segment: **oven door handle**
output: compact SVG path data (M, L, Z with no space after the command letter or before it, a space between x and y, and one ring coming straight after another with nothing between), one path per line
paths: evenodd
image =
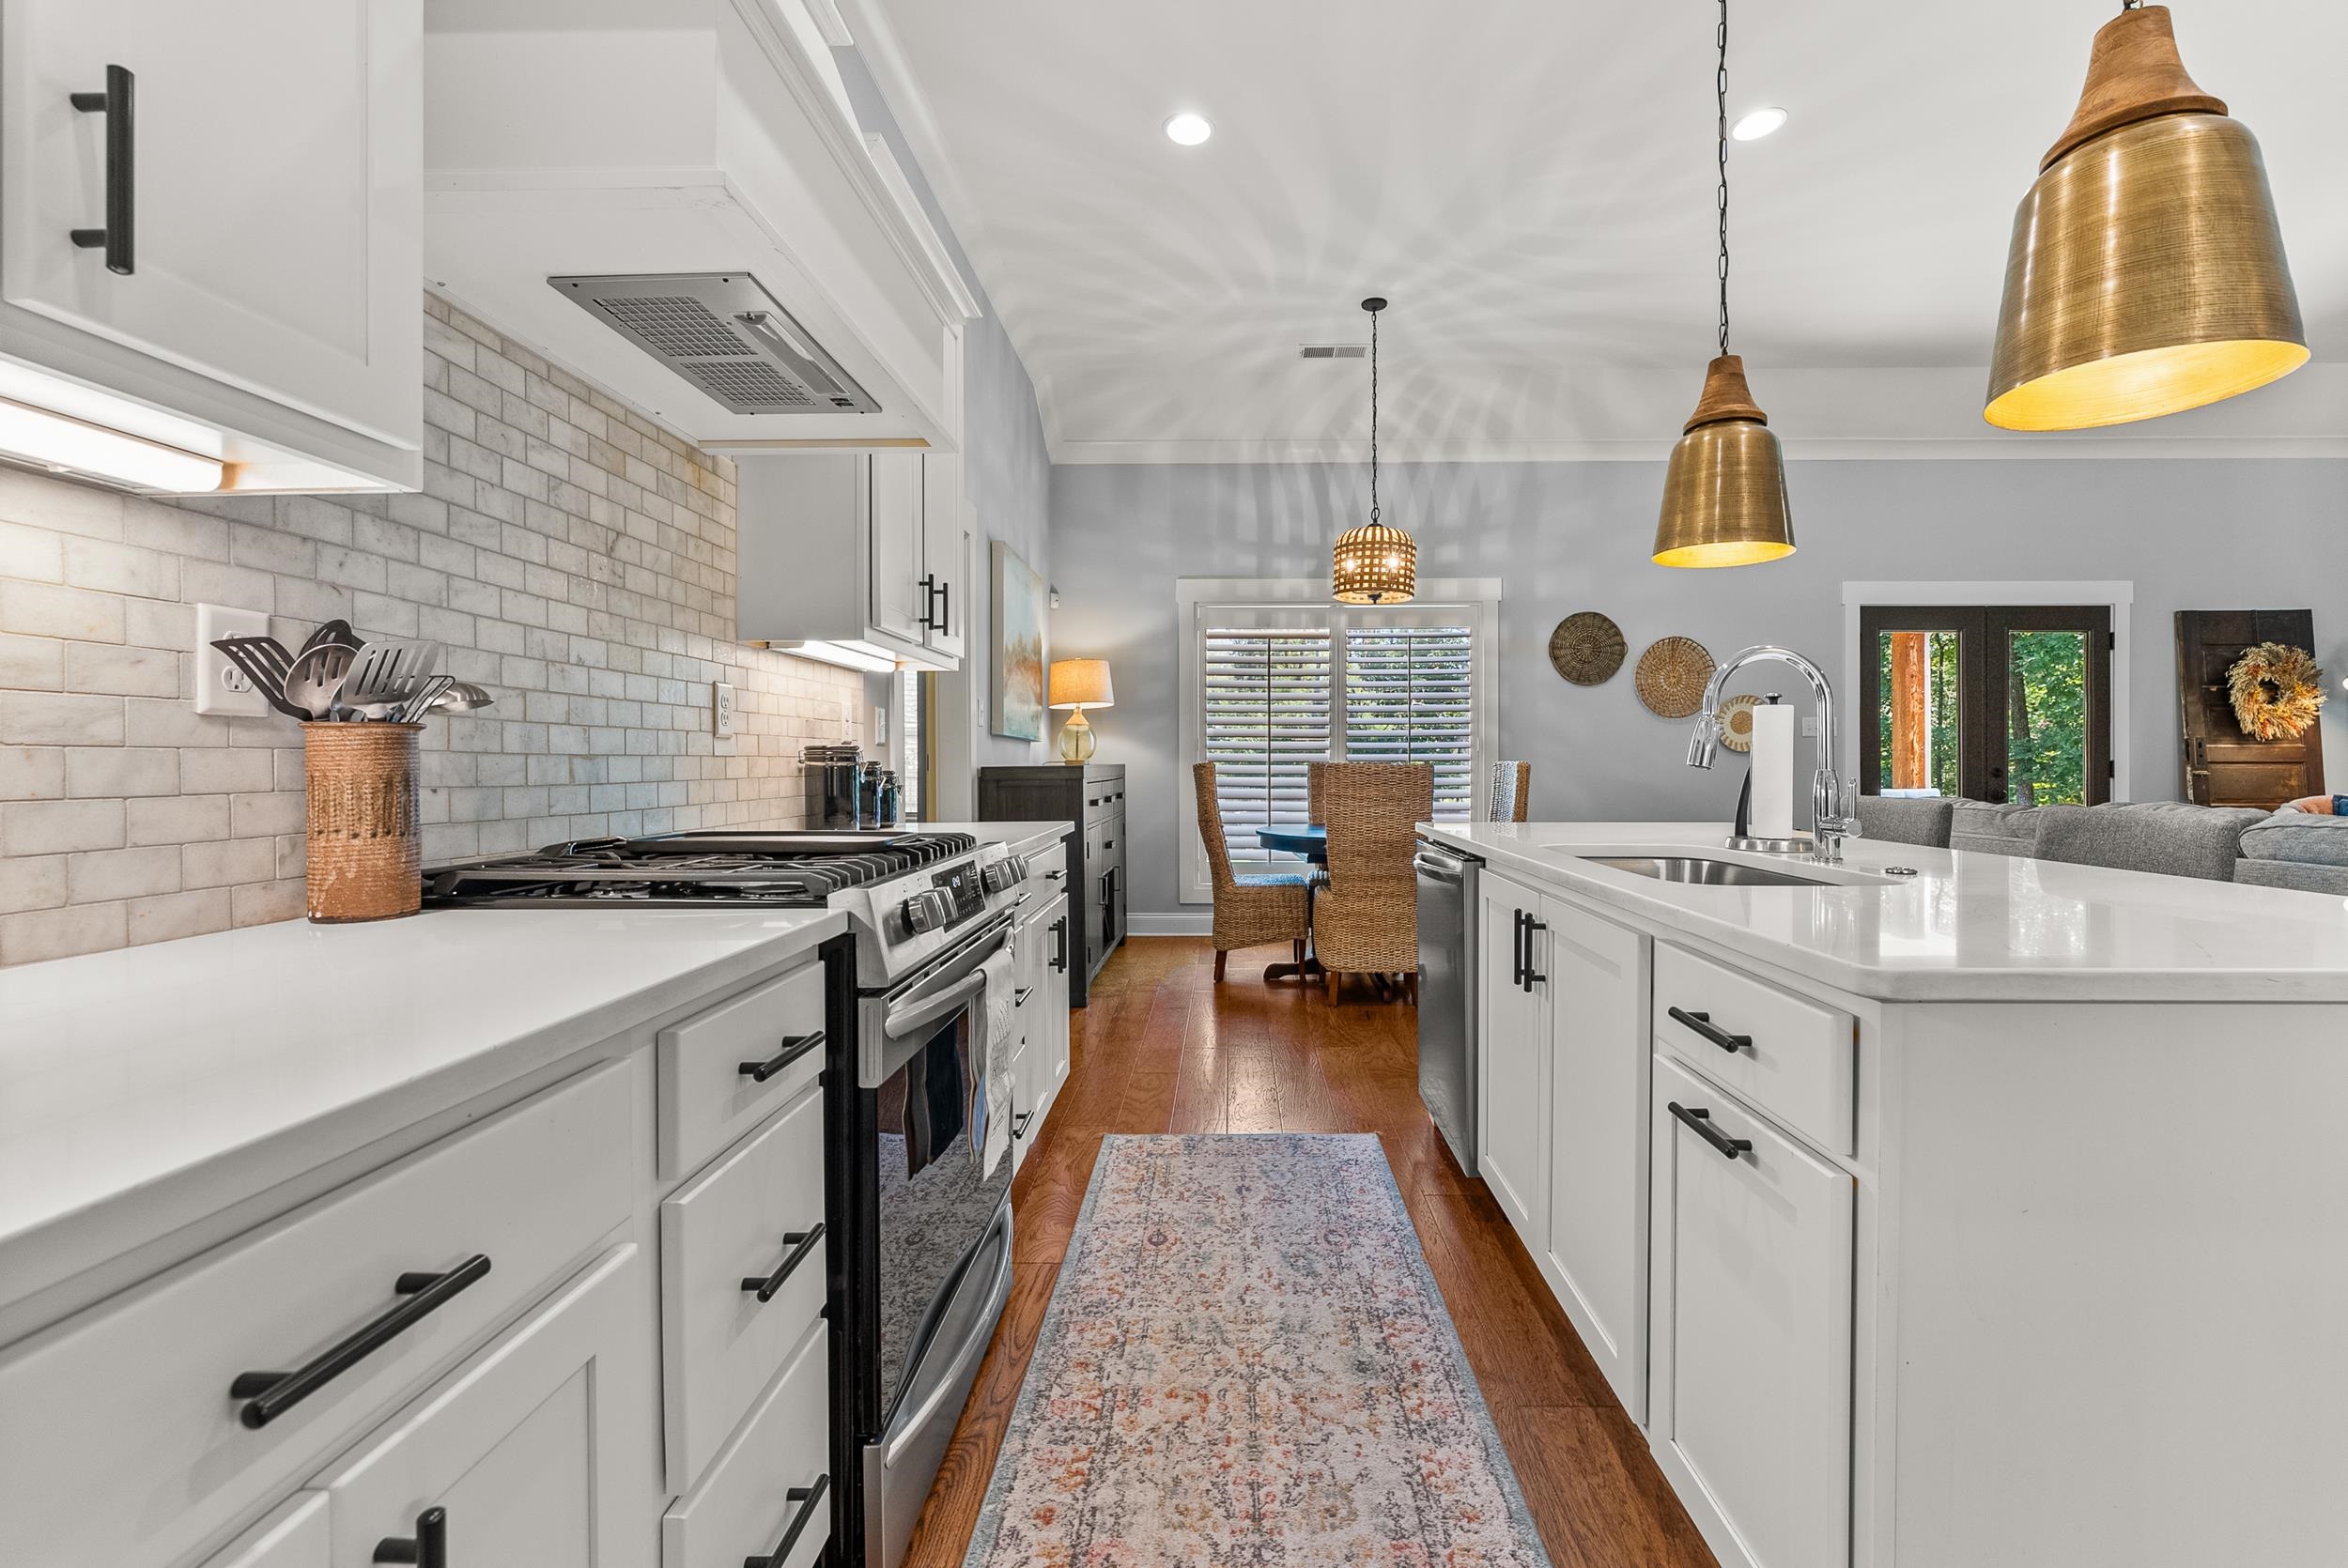
M924 980L888 1002L883 1017L884 1033L890 1038L902 1038L962 1007L985 988L984 963L1011 944L1012 925L1007 919L991 941L982 941L949 969Z
M924 1430L938 1414L942 1403L969 1374L976 1360L984 1354L994 1337L992 1332L977 1335L956 1349L951 1362L911 1416L903 1421L894 1438L883 1453L883 1464L893 1465L910 1440ZM996 1318L1009 1296L1013 1257L1010 1240L1007 1237L986 1291L986 1305L981 1311L981 1317ZM1008 1230L1012 1217L1006 1210L982 1237L981 1246L999 1229Z

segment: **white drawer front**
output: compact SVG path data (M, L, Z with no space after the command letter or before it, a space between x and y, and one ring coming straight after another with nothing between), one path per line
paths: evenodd
M0 1357L0 1514L28 1561L132 1567L174 1560L282 1489L490 1325L542 1291L628 1213L633 1176L626 1158L632 1094L625 1063L584 1074L71 1319ZM243 1374L300 1370L407 1301L394 1287L402 1273L449 1271L479 1253L490 1259L487 1272L256 1430L244 1425L230 1386Z
M1653 1412L1657 1437L1668 1437L1757 1565L1836 1568L1848 1561L1850 1506L1852 1304L1854 1180L1817 1159L1675 1064L1657 1059L1654 1129L1661 1190L1656 1193L1658 1351L1671 1356L1669 1407ZM1750 1145L1732 1158L1670 1108L1676 1104L1722 1139Z
M331 1560L328 1517L329 1498L322 1492L301 1492L204 1564L204 1568L329 1568Z
M765 983L659 1033L657 1047L660 1176L665 1182L683 1179L812 1084L824 1067L825 968L818 961Z
M648 1447L630 1439L650 1422L651 1346L641 1249L631 1242L613 1249L430 1392L394 1418L320 1481L332 1500L332 1568L374 1568L384 1540L421 1541L423 1515L438 1511L450 1568L472 1564L569 1568L636 1568L649 1532L651 1507L636 1460Z
M1856 1049L1852 1017L1812 1002L1660 942L1655 951L1654 1016L1657 1041L1701 1072L1836 1154L1854 1153ZM1733 1050L1705 1034L1707 1029L1743 1042Z
M781 1373L757 1396L755 1410L734 1440L716 1458L701 1486L670 1509L663 1522L662 1568L731 1568L773 1553L803 1512L806 1515L787 1553L773 1559L772 1568L807 1568L819 1561L831 1530L832 1480L828 1475L827 1334L820 1329L807 1335Z
M687 1491L824 1305L826 1276L824 1183L823 1095L813 1089L661 1206L663 1387L670 1490ZM764 1302L747 1280L768 1279L796 1256L787 1276Z

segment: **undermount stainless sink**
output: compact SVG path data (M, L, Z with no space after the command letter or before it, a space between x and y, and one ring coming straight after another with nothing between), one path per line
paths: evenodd
M1743 863L1699 856L1625 856L1621 857L1589 857L1591 863L1666 882L1699 885L1763 887L1822 887L1838 885L1831 882Z

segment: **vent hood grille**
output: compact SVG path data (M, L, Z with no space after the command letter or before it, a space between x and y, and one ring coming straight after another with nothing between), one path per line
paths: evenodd
M878 411L879 407L749 273L727 273L551 277L548 283L730 411L747 415Z

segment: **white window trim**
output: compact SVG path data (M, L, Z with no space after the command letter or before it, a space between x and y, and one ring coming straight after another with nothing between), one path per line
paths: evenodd
M1203 729L1197 637L1199 610L1205 606L1280 608L1323 606L1334 614L1376 607L1332 605L1326 579L1183 577L1177 580L1181 719L1179 742L1176 840L1181 847L1180 897L1184 904L1213 904L1203 843L1198 835L1193 762L1200 758ZM1480 766L1498 757L1499 716L1497 654L1503 584L1502 578L1422 579L1412 602L1396 609L1425 610L1453 606L1477 613L1474 704L1475 750ZM1480 812L1487 793L1479 778L1472 781L1472 801Z
M2131 640L2130 613L2135 591L2132 580L2076 581L2035 580L2031 581L1846 582L1843 584L1845 665L1841 689L1853 719L1838 741L1844 755L1837 760L1846 781L1859 778L1860 746L1872 726L1867 716L1857 712L1861 677L1861 617L1863 607L2005 606L2108 606L2114 641L2111 655L2111 752L2114 767L2111 800L2132 801L2129 735Z

